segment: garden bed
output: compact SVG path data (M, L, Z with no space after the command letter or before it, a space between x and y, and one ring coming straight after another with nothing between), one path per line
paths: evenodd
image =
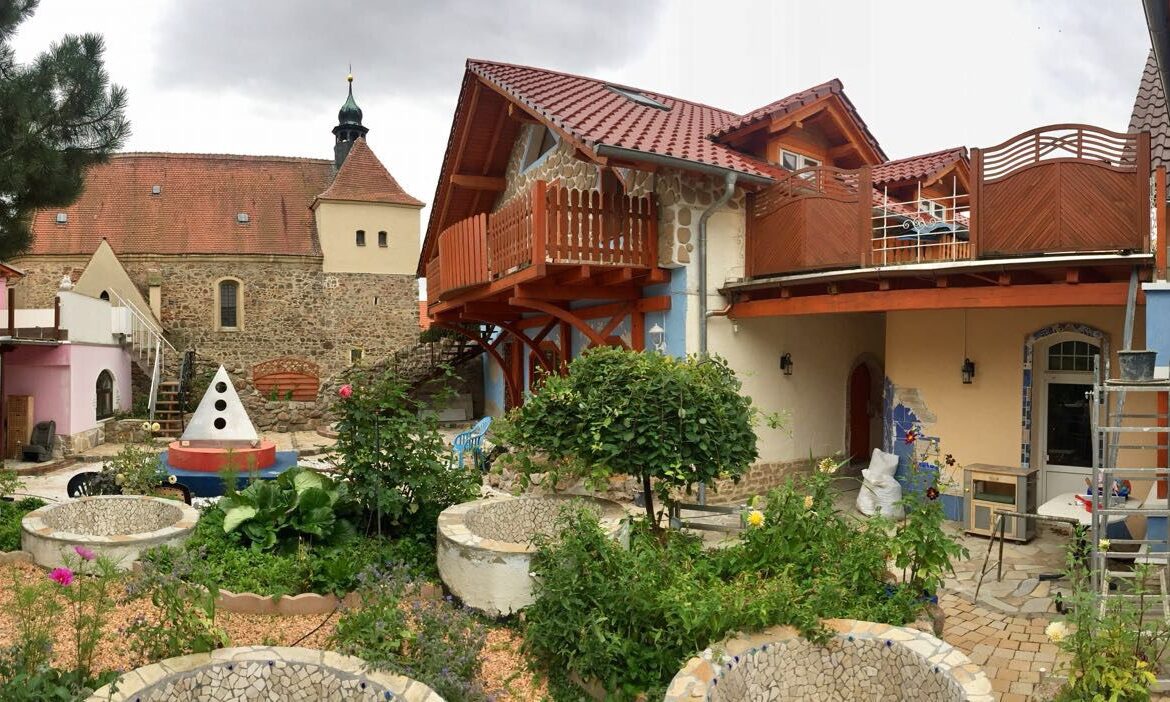
M193 530L199 517L195 509L180 502L160 498L137 495L124 496L106 495L83 498L47 505L26 514L21 523L21 542L23 550L30 552L37 563L48 568L66 566L65 556L79 546L110 558L119 569L129 569L143 551L156 546L181 544Z
M598 517L601 527L610 537L627 545L629 536L625 510L616 502L590 497L562 495L546 495L472 501L450 507L439 516L437 561L440 575L450 591L469 606L493 615L514 613L534 602L530 572L532 556L536 551L535 538L556 536L560 528L562 512L568 508L584 508Z
M198 702L210 699L227 702L244 702L262 695L270 699L293 699L308 702L342 700L409 700L413 702L444 702L442 698L424 684L406 677L370 671L362 659L314 649L252 646L226 649L168 659L132 671L119 678L116 692L109 685L97 691L89 698L89 702L113 702L118 701L153 702L157 701Z
M30 512L46 505L44 501L37 498L28 497L20 499L0 499L0 554L21 551L21 523L25 515Z

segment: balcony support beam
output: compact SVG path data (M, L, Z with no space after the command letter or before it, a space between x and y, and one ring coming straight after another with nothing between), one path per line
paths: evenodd
M467 189L494 192L500 192L506 189L506 180L502 177L495 177L483 175L461 174L453 174L450 178L452 185Z
M580 332L589 340L591 346L608 346L608 341L582 319L578 317L569 310L559 307L543 300L520 297L513 297L509 299L509 304L518 307L522 307L544 313L554 318L567 323Z

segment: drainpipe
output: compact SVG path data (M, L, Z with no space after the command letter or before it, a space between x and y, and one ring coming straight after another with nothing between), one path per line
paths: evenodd
M728 202L734 194L738 173L731 171L725 174L725 189L722 195L703 212L700 218L698 226L698 254L699 276L698 284L700 325L699 330L699 354L705 356L708 352L708 341L707 324L708 320L707 305L707 223L716 210Z
M733 196L738 175L735 171L730 171L725 174L725 188L723 194L710 205L701 215L698 226L698 255L699 277L698 285L699 307L699 355L705 357L708 352L708 338L707 327L709 315L707 309L707 222L717 209L727 203ZM700 483L698 491L699 505L706 505L706 483ZM730 305L721 313L725 314L730 311Z

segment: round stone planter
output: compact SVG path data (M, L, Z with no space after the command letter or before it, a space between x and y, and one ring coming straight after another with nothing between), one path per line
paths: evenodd
M89 702L248 702L259 699L298 700L304 702L363 701L444 702L440 696L424 684L402 676L368 670L367 664L361 659L313 649L257 646L222 649L213 652L176 657L130 671L119 678L116 692L106 685L88 698Z
M443 581L451 592L469 606L494 616L517 612L533 602L531 570L531 557L536 550L531 541L537 535L554 535L557 530L557 521L563 509L578 505L594 510L599 516L602 528L613 538L628 546L628 525L625 511L617 502L585 496L548 495L487 499L459 504L444 510L438 518L437 565Z
M198 520L198 510L181 502L154 497L131 495L109 495L88 497L50 504L28 513L22 520L22 549L30 553L37 564L51 568L65 565L65 556L74 555L74 546L83 546L113 561L119 569L128 570L138 558L141 551L161 545L179 546L190 535Z
M962 653L934 636L913 629L852 620L826 620L825 625L836 632L825 647L804 640L792 627L774 627L753 635L738 634L692 658L672 680L663 702L729 702L751 699L764 699L782 702L809 700L898 700L932 702L993 702L994 698L989 678Z

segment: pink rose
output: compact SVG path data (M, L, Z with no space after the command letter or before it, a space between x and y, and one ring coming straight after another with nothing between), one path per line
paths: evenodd
M72 582L74 578L74 574L69 568L54 568L49 574L49 578L64 587L69 586Z
M348 384L344 384L339 389L339 394L343 399L347 399L352 396L353 392L352 385Z
M74 549L77 555L85 561L91 561L95 559L96 555L93 551L83 546L78 545L74 547Z

